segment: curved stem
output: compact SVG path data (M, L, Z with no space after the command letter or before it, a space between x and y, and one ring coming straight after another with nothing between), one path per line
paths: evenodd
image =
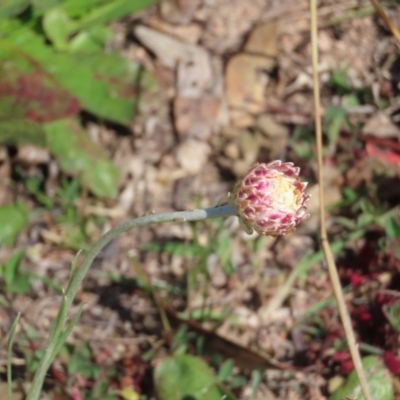
M227 216L236 215L236 208L232 203L211 208L198 210L175 212L159 214L152 214L126 221L116 226L101 237L90 249L85 256L81 265L73 273L61 304L55 325L52 329L39 365L34 377L31 388L25 400L38 400L40 395L41 389L47 372L56 355L56 350L61 347L59 341L62 335L69 310L80 287L92 263L104 247L121 233L126 232L134 228L153 224L169 222L175 222L196 221Z

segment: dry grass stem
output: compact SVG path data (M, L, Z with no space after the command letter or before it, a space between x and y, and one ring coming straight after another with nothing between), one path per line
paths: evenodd
M318 64L317 29L317 0L310 0L311 28L312 61L313 71L313 86L314 102L315 124L315 132L317 151L318 171L319 191L320 213L320 228L321 242L335 296L350 352L365 400L372 400L371 396L362 364L350 318L345 302L343 292L340 283L339 277L334 259L327 237L327 232L325 222L324 196L323 173L322 138L321 112L319 82Z

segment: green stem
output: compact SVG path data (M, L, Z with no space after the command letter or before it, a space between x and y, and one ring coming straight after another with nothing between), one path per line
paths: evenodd
M229 204L206 209L158 214L152 214L126 221L118 225L102 236L90 249L87 253L80 267L76 269L72 275L68 286L63 298L55 324L51 332L37 370L34 377L31 388L25 400L38 400L46 374L56 356L55 351L59 346L59 340L62 334L67 317L75 297L92 263L104 247L121 233L126 232L134 228L160 223L173 222L198 221L212 218L225 217L237 214L236 207L232 204Z

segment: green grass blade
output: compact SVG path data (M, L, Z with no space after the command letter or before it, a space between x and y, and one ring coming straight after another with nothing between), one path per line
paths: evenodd
M12 350L15 334L16 328L20 318L20 314L19 312L13 323L10 330L8 342L7 347L7 388L8 400L12 400L13 396L12 395L12 375L11 360Z
M83 310L82 306L81 306L78 311L73 318L68 326L62 334L60 335L54 348L54 350L50 358L51 362L52 363L61 350L61 349L65 343L66 340L78 322L81 316Z

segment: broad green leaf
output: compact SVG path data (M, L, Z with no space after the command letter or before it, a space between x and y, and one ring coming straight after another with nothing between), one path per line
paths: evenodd
M75 25L71 28L71 33L75 33L83 29L87 29L100 24L105 24L141 10L155 3L157 0L115 0L111 2L109 1L98 7L93 8L89 13L83 16L81 20L77 21Z
M55 47L57 49L61 51L67 49L68 45L68 41L69 31L68 25L70 24L69 18L65 11L58 7L49 10L44 14L43 19L43 27L44 31Z
M37 8L37 9L42 11L46 11L63 3L64 0L31 0L31 4Z
M14 203L16 204L0 207L0 246L4 245L8 246L12 246L20 232L24 229L27 224L28 220L28 212L25 206L21 203Z
M157 393L160 400L219 400L223 399L228 400L235 400L233 396L222 389L219 385L215 374L201 358L184 354L164 359L157 366L154 373L154 379Z
M4 266L4 275L6 286L6 291L9 293L17 293L22 294L31 292L31 278L27 273L20 270L20 265L24 255L23 251L19 251L12 255L7 261Z
M71 39L69 43L69 50L75 52L85 52L90 53L102 51L107 41L111 39L112 35L110 28L103 26L99 26L80 32Z
M46 143L46 136L42 124L39 123L26 118L22 118L20 119L12 119L8 120L4 119L0 119L0 144L14 145L29 144L33 144L44 147ZM2 102L0 97L0 108L2 103Z
M394 239L400 238L400 224L398 218L395 216L391 218L388 218L384 227L386 232L387 236Z
M46 122L75 115L80 111L79 104L77 100L55 80L51 75L41 68L32 60L20 53L15 49L9 46L0 47L0 117L3 121L20 120L28 119L36 122Z
M0 20L1 20L16 16L25 10L29 5L29 0L0 0Z
M47 145L50 151L57 160L62 170L69 174L78 176L82 183L92 191L95 195L110 198L114 198L118 195L119 172L118 168L108 159L104 151L96 144L92 142L86 131L84 131L77 121L73 119L65 119L45 124L45 129L47 136Z
M1 47L0 52L0 144L16 144L31 143L41 146L45 145L45 137L42 122L51 121L76 115L80 112L79 102L49 74L41 69L32 61L7 47Z
M232 375L232 371L234 366L234 363L232 359L227 359L221 366L218 372L218 378L221 382L226 380L227 379Z
M11 19L1 20L0 21L0 38L6 38L12 33L20 29L21 29L22 25L21 21L15 18L13 19L9 18Z
M390 374L379 357L375 356L367 356L362 359L363 368L364 368L371 393L372 399L387 400L393 400L394 398L393 386ZM344 386L337 390L330 398L330 400L342 400L346 398L350 398L353 400L364 400L359 383L356 372L353 370L350 374L345 383Z
M86 1L78 0L64 0L62 6L62 7L68 14L72 18L81 18L87 14L95 8L107 3L111 0L84 0Z
M20 263L24 255L23 251L18 251L9 258L5 264L3 268L4 268L4 272L2 275L4 276L4 280L8 288L12 284L14 280L18 273Z
M136 98L133 88L139 72L139 66L115 54L105 54L101 52L90 54L80 54L57 53L49 46L44 43L43 39L31 30L19 30L9 36L9 42L13 43L12 54L18 54L26 58L25 64L29 64L28 60L34 62L47 73L52 75L56 82L58 82L80 101L82 107L93 114L105 119L122 124L128 124L134 114L136 102ZM0 43L0 60L2 55L1 42Z

